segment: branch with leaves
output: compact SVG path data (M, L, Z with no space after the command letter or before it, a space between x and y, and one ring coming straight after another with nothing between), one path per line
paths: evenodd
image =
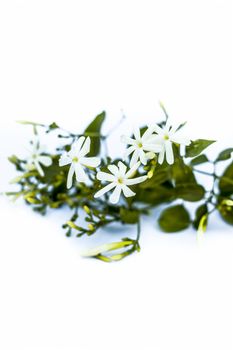
M141 219L142 215L153 215L153 209L163 204L167 207L162 210L158 222L161 230L168 233L181 231L191 226L201 235L206 231L210 216L213 212L218 211L223 220L233 226L233 165L232 158L233 148L229 148L222 151L215 160L211 160L202 152L215 141L200 139L192 141L182 134L185 123L178 125L171 125L165 108L161 104L165 117L160 123L135 129L132 135L121 135L121 140L127 147L124 155L118 159L111 159L106 153L107 147L106 143L109 135L103 135L101 131L106 116L104 111L98 115L86 129L81 134L75 134L61 128L55 123L47 125L23 121L19 123L32 126L34 135L30 143L29 155L22 160L15 155L9 157L9 161L15 165L18 175L12 182L18 185L18 191L6 193L14 199L22 197L35 211L45 215L48 208L56 209L67 205L71 211L71 216L63 226L67 236L91 236L99 229L115 223L136 225L135 238L124 238L120 241L102 245L87 252L85 256L99 259L106 262L118 261L135 252L140 251ZM41 144L39 136L41 132L47 134L56 133L58 144L53 154L48 154ZM207 190L198 180L198 174L205 175L211 182L211 189ZM194 217L190 213L185 202L196 202L197 206ZM219 175L218 170L218 163L227 162L225 170ZM212 168L211 172L202 171L202 164L210 164ZM85 216L86 226L80 226L80 215ZM103 147L105 151L105 155L101 157ZM179 203L171 204L179 199Z

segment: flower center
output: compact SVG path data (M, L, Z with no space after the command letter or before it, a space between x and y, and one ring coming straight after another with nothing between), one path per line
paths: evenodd
M141 148L143 147L142 141L141 143L139 140L138 145L138 147Z
M79 159L76 157L75 157L71 160L74 162L78 162Z
M164 135L164 140L169 140L169 135L167 134Z
M123 178L121 177L118 178L118 183L121 184L123 184Z

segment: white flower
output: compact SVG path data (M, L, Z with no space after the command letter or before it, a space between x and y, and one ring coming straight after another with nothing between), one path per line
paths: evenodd
M40 176L44 176L44 172L40 164L40 163L45 166L47 167L51 165L52 164L52 160L50 156L46 156L41 154L44 152L44 147L41 147L39 143L38 139L35 139L32 144L32 148L33 149L29 150L30 154L27 161L27 166L29 169L34 168L36 168L40 175Z
M67 182L67 187L68 189L72 187L74 173L78 182L87 182L88 178L83 168L86 167L97 167L100 163L100 159L96 157L85 157L90 151L90 145L91 141L89 137L82 136L76 140L72 145L70 151L63 154L59 160L59 165L64 166L70 164L70 168L68 173Z
M114 165L109 165L108 168L111 173L112 174L100 171L97 174L97 179L102 181L106 181L110 182L110 183L97 192L93 197L97 198L105 194L105 193L114 189L110 197L110 201L114 204L118 202L122 191L125 197L130 197L136 195L128 186L137 184L142 182L146 180L148 176L142 176L134 178L131 178L140 165L140 162L137 162L131 169L127 171L126 165L119 160L118 166Z
M141 137L141 135L140 128L136 128L134 132L134 138L130 138L130 137L124 135L121 137L121 141L131 146L126 150L124 158L128 156L132 153L132 157L130 163L130 167L132 167L139 160L145 166L148 160L148 159L152 159L155 157L155 153L158 153L162 151L162 147L160 144L156 144L155 141L155 135L153 135L153 131L155 131L151 128L148 128Z
M167 120L166 124L163 128L158 125L154 125L154 130L157 134L155 140L156 143L161 145L162 149L160 153L159 154L158 160L159 164L162 164L164 160L165 155L166 156L166 160L168 164L173 164L174 162L174 156L173 152L172 143L180 144L181 146L185 146L189 145L191 141L179 135L179 126L171 126Z

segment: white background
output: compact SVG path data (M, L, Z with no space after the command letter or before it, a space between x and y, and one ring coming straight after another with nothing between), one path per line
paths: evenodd
M30 128L15 124L15 120L22 119L48 123L55 121L73 131L81 131L95 115L105 109L109 115L104 130L108 131L121 117L122 109L128 118L112 136L111 151L114 156L123 150L117 140L122 131L130 132L132 124L158 121L162 115L158 105L159 99L164 102L172 118L177 121L188 121L187 134L195 138L212 138L220 141L209 150L214 154L223 146L232 146L233 41L232 26L232 0L187 0L121 1L0 0L0 191L10 190L9 179L15 176L13 168L5 159L10 153L23 154L30 134ZM65 237L60 225L70 216L67 210L59 211L42 218L20 202L14 204L2 196L0 200L1 223L0 246L0 349L47 350L131 349L160 350L233 349L233 288L232 229L216 217L210 222L209 229L201 245L197 245L195 232L191 230L172 235L161 234L156 224L157 211L152 219L144 219L140 253L116 264L105 264L95 260L82 259L79 255L83 248L95 246L104 241L118 240L122 236L135 235L134 228L116 229L98 233L96 237L79 240Z

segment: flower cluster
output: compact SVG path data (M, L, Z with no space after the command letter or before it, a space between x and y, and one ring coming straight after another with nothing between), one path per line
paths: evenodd
M109 199L111 203L116 204L120 199L121 192L126 198L136 195L128 186L136 185L148 179L146 175L135 177L134 176L141 164L146 165L149 160L154 159L157 153L159 165L163 163L166 155L166 160L169 165L174 164L174 157L172 143L187 146L191 141L180 136L178 133L179 126L175 127L170 125L168 119L164 127L162 127L156 124L147 128L142 135L139 128L135 129L132 138L122 134L121 141L129 146L124 155L124 162L131 154L129 168L120 160L117 165L113 164L107 166L110 173L99 170L96 177L101 181L110 183L98 191L93 197L97 198L114 189ZM81 137L74 141L69 151L61 155L59 162L60 167L70 164L70 168L68 173L67 184L68 189L72 187L74 173L77 182L88 183L88 177L84 171L85 167L95 168L99 166L101 162L100 158L96 157L86 157L90 151L91 142L90 137Z
M104 112L100 113L81 134L74 134L61 128L55 123L44 125L24 121L20 123L31 125L36 136L32 142L27 159L21 159L14 155L8 158L21 174L11 181L19 185L18 191L6 193L15 199L22 197L37 212L45 214L48 208L56 209L67 205L72 212L70 219L63 224L67 236L74 236L92 235L98 230L112 223L129 224L137 224L137 234L135 239L125 237L119 242L108 243L87 252L85 256L93 257L107 262L120 260L136 251L140 250L139 240L141 233L141 216L146 215L154 215L152 209L164 205L156 222L163 232L177 232L186 229L191 226L196 230L198 239L202 237L207 228L211 214L218 211L223 220L233 226L233 165L232 158L233 148L228 148L219 153L215 159L210 159L203 151L216 141L203 139L191 140L181 135L184 124L172 126L163 105L162 107L166 117L161 123L135 129L131 135L121 135L121 141L126 146L121 158L111 159L107 153L106 140L110 133L103 135L101 129L106 116ZM57 141L62 137L64 142L58 144L56 150L50 155L40 143L39 134L40 127L46 134L57 132ZM203 186L197 174L206 175L211 181L210 186ZM196 211L189 211L188 202L197 202ZM79 225L80 210L85 217L86 224ZM101 146L105 145L105 157L101 157ZM224 171L221 163L228 162Z

